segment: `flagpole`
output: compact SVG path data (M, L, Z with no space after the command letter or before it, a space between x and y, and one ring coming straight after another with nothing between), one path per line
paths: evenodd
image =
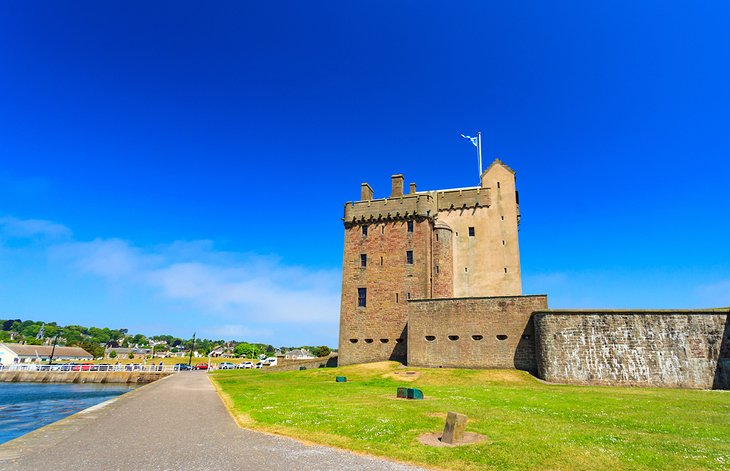
M482 171L482 149L481 138L481 134L480 130L477 134L478 146L478 153L479 171L479 175L481 179Z

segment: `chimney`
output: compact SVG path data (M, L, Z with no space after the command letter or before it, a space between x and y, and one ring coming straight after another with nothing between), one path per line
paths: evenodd
M399 197L403 196L404 182L404 177L402 174L392 175L392 192L390 197Z
M373 190L368 183L362 183L361 186L361 201L365 201L374 199L373 198Z
M416 192L416 183L412 182L410 184L410 189L409 194L415 194Z

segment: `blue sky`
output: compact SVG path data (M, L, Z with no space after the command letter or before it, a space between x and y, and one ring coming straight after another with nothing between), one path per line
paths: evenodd
M727 190L730 167L730 7L727 2L414 2L77 2L7 1L0 3L0 277L0 316L126 328L136 332L253 340L282 345L337 343L344 202L358 198L360 182L369 181L378 196L388 195L390 174L403 173L422 190L477 185L474 149L458 135L483 131L485 162L498 156L517 171L522 217L520 232L524 293L548 293L551 308L696 307L730 305L730 197Z

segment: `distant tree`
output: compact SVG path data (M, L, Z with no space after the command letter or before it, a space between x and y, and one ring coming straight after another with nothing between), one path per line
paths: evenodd
M100 344L89 341L81 342L79 346L91 354L95 358L103 357L104 353L104 348Z
M109 358L111 358L113 359L117 357L117 352L115 350L111 350L111 352L109 354Z
M315 348L314 347L313 354L317 357L322 357L329 356L331 352L330 348L326 346L320 346Z
M130 359L134 359L134 355L131 351L128 355L129 360Z
M267 345L266 348L266 353L273 353L275 352L275 348L271 345Z

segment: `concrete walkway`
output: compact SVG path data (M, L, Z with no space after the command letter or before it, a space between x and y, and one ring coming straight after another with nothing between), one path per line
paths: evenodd
M359 455L322 446L308 446L294 440L240 429L228 413L204 372L190 372L177 374L135 390L111 401L54 423L0 446L0 470L36 470L47 469L70 470L337 470L361 469L394 470L417 469L405 465Z

